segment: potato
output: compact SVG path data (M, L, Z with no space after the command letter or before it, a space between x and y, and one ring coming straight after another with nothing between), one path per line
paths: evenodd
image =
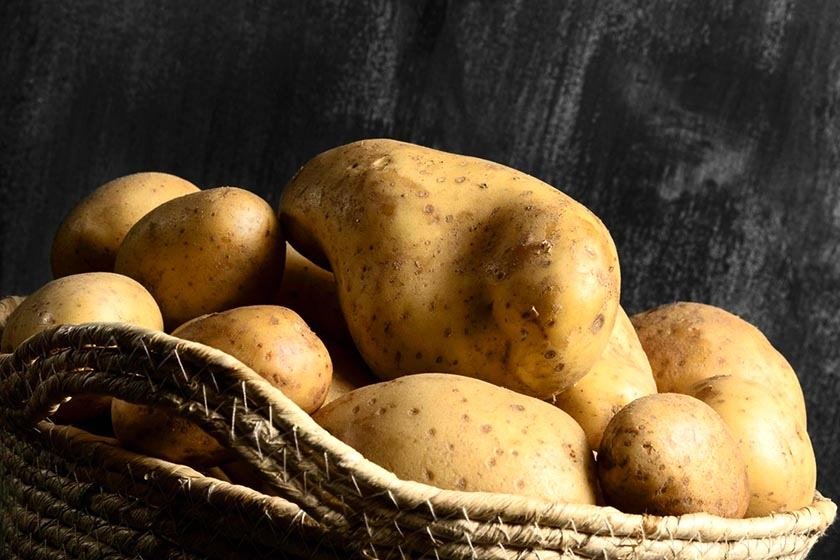
M306 412L313 412L321 406L329 388L333 369L330 357L324 344L296 312L280 306L261 305L237 308L196 318L177 328L172 334L177 337L201 343L219 349L240 360L280 390Z
M315 264L307 259L287 243L286 247L284 271L282 281L273 299L277 304L295 310L312 327L322 340L328 340L347 345L352 345L353 341L341 311L334 274Z
M114 433L122 445L128 449L172 462L197 467L214 466L230 460L234 457L233 452L222 446L211 436L186 419L151 406L128 403L114 398L111 404L111 416Z
M332 376L332 365L325 346L296 313L284 307L264 305L243 307L203 316L192 320L177 328L172 334L180 338L197 342L219 349L238 359L276 387L308 413L320 408L327 394ZM229 458L230 454L210 436L187 420L160 409L128 403L115 399L112 406L112 419L115 435L127 447L175 462L199 466L216 464Z
M358 388L377 383L379 381L366 365L355 347L347 343L335 342L328 340L324 340L333 363L333 378L324 403L329 403L344 394Z
M95 272L68 276L49 282L20 303L8 318L2 337L0 348L3 352L12 352L26 339L47 328L61 324L77 324L91 322L121 322L158 330L163 328L161 313L152 296L137 282L127 277L107 272ZM52 418L56 423L71 423L90 419L107 410L111 399L101 396L79 396L62 404Z
M395 473L398 477L454 490L498 492L536 497L558 502L595 504L596 496L592 454L582 430L570 416L550 404L476 379L450 374L417 374L357 389L322 407L312 417L335 436L356 449L368 459Z
M120 177L102 185L75 206L66 217L57 231L52 244L51 259L53 275L57 278L73 274L101 271L110 272L114 270L116 252L130 228L149 211L163 203L178 197L198 191L198 187L188 181L167 173L145 172Z
M220 465L218 468L226 477L231 483L245 486L264 494L278 496L277 490L267 483L266 477L273 478L277 476L269 472L264 472L259 468L243 460L237 460Z
M720 415L738 442L746 463L750 493L750 500L746 517L764 516L777 511L792 511L811 504L816 490L816 465L814 453L807 431L795 416L790 414L787 405L780 397L754 381L729 375L714 377L700 381L691 387L690 394L706 403Z
M648 361L629 318L623 309L619 308L614 328L605 350L600 358L587 374L572 387L556 396L554 404L569 414L579 423L586 433L589 444L594 450L598 450L603 432L611 418L626 405L640 397L656 393L657 389Z
M754 381L769 388L787 404L803 425L807 425L804 396L796 374L787 361L757 328L737 316L715 306L690 302L676 302L635 315L631 319L650 362L659 392L688 393L691 386L701 380L720 375L729 375Z
M276 303L294 310L311 326L326 345L333 363L333 379L325 402L329 402L349 391L379 381L372 373L359 354L350 334L340 307L334 275L308 260L287 243L284 273L281 285L275 296Z
M208 477L214 478L223 482L232 483L232 482L227 473L218 466L214 466L206 469L202 474Z
M91 322L122 322L159 330L163 327L160 311L153 298L140 284L130 278L114 273L96 272L69 276L49 282L21 302L8 318L2 339L2 351L11 352L25 340L46 328L61 324L77 324Z
M603 435L597 463L598 477L606 503L628 513L645 513L657 515L678 515L699 512L733 518L743 517L749 502L746 466L737 443L720 417L706 404L690 396L670 393L660 393L640 398L620 410L609 423Z
M145 216L129 231L117 253L115 270L137 280L148 289L159 303L168 329L201 315L245 305L267 303L281 280L284 261L284 245L277 220L270 206L257 195L236 187L220 187L184 196L160 205Z
M24 296L7 296L0 299L0 336L1 338L8 319L11 314L25 298Z
M619 298L620 277L615 245L603 224L586 208L542 181L500 164L391 140L366 140L329 150L307 163L284 189L280 205L281 220L289 240L302 254L335 272L342 310L356 344L373 372L385 379L411 373L439 371L471 376L545 399L571 386L590 369L604 349L613 326Z

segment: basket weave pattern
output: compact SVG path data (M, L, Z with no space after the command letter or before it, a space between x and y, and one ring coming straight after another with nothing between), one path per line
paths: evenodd
M114 323L56 327L31 338L13 354L0 357L0 557L30 560L69 558L348 558L629 558L638 559L671 558L803 558L835 517L836 505L817 494L811 507L756 519L729 520L703 514L668 517L629 515L607 507L553 503L510 495L450 491L398 479L327 433L293 403L239 361L219 351L156 332ZM247 462L263 472L266 494L204 476L192 469L127 452L108 440L71 427L56 426L44 420L65 397L82 394L107 394L130 402L166 407L196 423Z

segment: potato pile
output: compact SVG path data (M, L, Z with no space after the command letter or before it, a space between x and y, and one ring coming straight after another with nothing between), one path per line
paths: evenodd
M631 316L619 305L621 277L616 247L604 224L585 207L544 182L503 165L392 140L359 141L324 152L305 164L285 187L277 210L244 188L202 188L162 172L129 175L104 184L70 212L56 234L52 255L54 279L28 297L0 300L1 351L10 352L29 337L51 325L118 321L164 331L220 350L242 361L338 438L399 477L451 490L515 494L557 502L614 506L625 512L669 515L703 512L725 517L761 516L810 505L815 493L816 467L808 432L804 396L792 367L755 327L720 307L679 301ZM198 427L166 410L99 396L80 396L59 405L53 421L79 423L104 415L118 440L126 447L261 489L260 474Z

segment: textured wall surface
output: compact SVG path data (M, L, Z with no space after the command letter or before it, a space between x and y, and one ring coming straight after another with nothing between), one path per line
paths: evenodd
M274 201L296 168L322 149L363 137L388 136L487 158L517 167L551 183L587 204L611 229L622 257L623 305L631 312L681 298L718 304L757 324L788 358L800 375L809 406L809 428L818 456L821 490L840 499L840 139L840 3L830 0L750 0L739 2L542 0L529 2L341 0L270 2L93 0L0 2L0 293L31 291L49 278L48 246L61 218L83 194L110 178L138 170L168 170L204 186L239 184ZM816 548L814 558L840 557L838 529Z

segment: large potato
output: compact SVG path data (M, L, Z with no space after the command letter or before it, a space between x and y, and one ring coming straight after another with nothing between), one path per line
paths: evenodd
M739 444L746 463L751 497L746 516L751 517L768 515L773 512L796 510L812 503L816 487L816 465L814 453L807 431L781 398L754 381L732 376L718 376L695 383L689 393L706 403L720 415Z
M570 416L548 403L475 379L449 374L418 374L357 389L322 407L313 417L331 433L360 452L368 459L392 471L400 478L418 481L446 489L497 492L538 497L557 502L595 504L596 496L592 454L582 430Z
M197 342L219 349L238 359L279 389L305 411L312 412L320 407L325 400L332 376L332 365L326 348L299 315L284 307L265 305L243 307L198 317L173 330L173 336ZM112 407L112 419L114 431L120 441L128 447L175 462L193 465L209 465L218 464L229 457L229 453L210 436L188 421L164 410L114 399Z
M140 218L154 208L167 201L200 190L195 185L174 175L156 172L143 172L120 177L102 185L77 204L66 217L57 231L52 245L51 260L53 274L56 278L78 273L102 271L113 272L116 253L127 232Z
M115 270L137 280L151 292L160 305L167 328L172 328L200 315L246 305L268 302L281 279L284 259L284 245L277 220L270 206L259 196L239 188L221 187L184 196L162 204L144 216L127 234L117 254Z
M699 512L734 518L743 517L749 502L749 495L746 466L737 443L720 417L706 404L690 396L670 393L662 393L643 397L629 404L614 416L604 432L597 463L599 483L607 504L629 513L645 513L657 515L678 515Z
M499 164L390 140L365 140L330 150L308 162L285 188L280 205L281 220L291 243L307 257L335 272L343 314L362 355L377 375L386 378L426 371L443 371L475 377L546 399L572 385L590 369L604 349L612 329L619 298L619 266L614 244L604 225L582 205L540 180Z
M689 393L691 386L701 380L720 375L729 375L754 381L766 387L784 401L805 427L807 423L804 396L796 374L788 362L756 327L737 316L715 306L690 302L676 302L634 315L631 319L650 362L659 392Z
M68 276L49 282L20 303L8 318L2 337L0 348L3 352L11 352L26 339L47 328L61 324L77 324L91 322L120 322L158 330L163 328L161 313L155 301L145 288L135 281L125 276L106 272L95 272ZM99 396L84 396L75 398L61 405L52 419L59 423L68 423L92 418L107 410L110 399Z
M569 414L579 423L586 433L589 444L595 451L599 448L602 435L611 418L626 405L640 397L656 393L657 388L646 356L628 316L620 307L614 327L606 348L600 358L585 376L572 387L556 396L554 403Z

